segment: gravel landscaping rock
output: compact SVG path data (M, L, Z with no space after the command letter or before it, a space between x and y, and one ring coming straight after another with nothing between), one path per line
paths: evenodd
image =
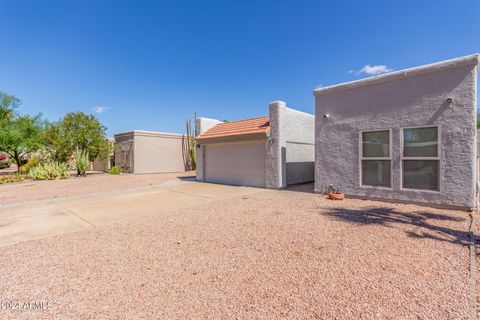
M285 191L264 191L255 194L141 218L87 231L0 248L0 301L50 301L52 306L46 311L0 310L0 318L113 319L464 319L468 316L468 293L469 259L468 237L469 217L465 212L434 209L411 205L400 205L360 200L330 201L319 195Z
M129 174L116 175L104 174L93 174L86 177L79 177L73 176L68 179L62 180L40 181L29 181L22 183L8 184L0 185L0 204L18 203L19 202L55 198L118 190L123 190L133 188L145 187L151 185L156 185L175 178L194 177L194 172L184 172L180 173L144 174L139 175Z

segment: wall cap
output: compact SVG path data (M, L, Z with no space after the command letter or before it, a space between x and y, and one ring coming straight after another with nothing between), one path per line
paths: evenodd
M175 133L160 132L154 131L137 130L134 130L130 131L122 132L115 134L114 133L114 137L126 136L130 135L135 136L147 136L166 137L174 137L176 138L183 137L183 134Z
M285 102L281 100L277 100L275 101L269 102L269 106L275 106L282 107L286 107L286 102Z

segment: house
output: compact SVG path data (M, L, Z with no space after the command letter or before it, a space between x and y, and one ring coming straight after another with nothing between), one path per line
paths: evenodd
M269 116L260 117L230 122L221 122L214 119L198 118L196 122L196 129L199 134L196 139L197 143L197 181L277 189L284 189L287 185L314 181L314 116L309 114L286 107L286 102L276 101L269 104Z
M472 55L450 60L314 90L316 105L315 140L315 192L323 192L332 186L353 197L422 203L447 207L470 209L476 206L477 153L476 146L477 82L479 55Z
M144 173L153 173L176 172L185 171L184 151L184 139L182 134L168 133L148 131L134 130L132 131L119 133L114 135L115 143L114 161L116 166L120 167L123 172L139 174Z

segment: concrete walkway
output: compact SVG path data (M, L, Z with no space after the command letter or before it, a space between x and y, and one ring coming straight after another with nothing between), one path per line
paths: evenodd
M220 185L194 182L175 179L155 186L72 197L42 200L26 203L0 206L0 247L24 241L39 239L66 233L78 231L128 219L186 207L192 207L216 200L240 196L264 191L263 189Z

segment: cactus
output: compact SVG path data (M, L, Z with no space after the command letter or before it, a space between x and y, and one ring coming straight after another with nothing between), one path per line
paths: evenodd
M183 135L182 145L182 149L184 161L185 170L189 171L196 169L196 139L195 141L196 134L195 125L197 116L194 112L194 124L192 128L192 122L191 118L186 118L186 134Z

